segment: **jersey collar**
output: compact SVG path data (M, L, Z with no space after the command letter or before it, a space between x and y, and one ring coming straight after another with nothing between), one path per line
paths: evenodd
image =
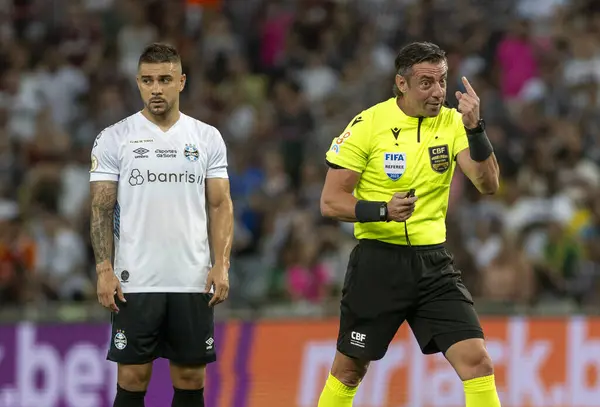
M164 135L172 133L179 125L183 120L184 114L180 112L180 115L178 119L168 130L164 131L157 125L144 116L140 110L138 113L139 120L142 125L147 127L151 129L155 132Z
M390 117L396 117L400 124L405 124L412 125L418 123L421 119L421 121L425 119L424 117L414 117L406 115L399 107L396 101L396 97L391 97L386 103L389 110Z

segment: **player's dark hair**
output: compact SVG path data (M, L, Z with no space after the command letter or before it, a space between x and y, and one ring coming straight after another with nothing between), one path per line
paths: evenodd
M395 64L396 74L406 77L410 75L412 67L417 64L425 62L436 63L446 60L446 53L438 45L428 42L413 42L403 47L398 54L395 60ZM401 93L394 81L393 90L395 96L401 96Z
M168 44L162 43L154 43L147 46L142 53L139 59L138 66L144 63L181 63L181 58L176 48Z

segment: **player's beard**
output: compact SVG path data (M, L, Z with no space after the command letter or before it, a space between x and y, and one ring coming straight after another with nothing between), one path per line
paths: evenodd
M164 99L160 98L160 103L156 103L151 99L146 105L147 108L150 113L155 116L163 116L167 114L171 109L171 105Z

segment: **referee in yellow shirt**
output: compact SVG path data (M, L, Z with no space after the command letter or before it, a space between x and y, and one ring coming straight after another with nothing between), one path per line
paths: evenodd
M457 164L482 194L494 194L498 187L499 168L479 112L479 98L467 80L462 78L466 93L457 92L458 110L444 107L448 66L445 52L433 43L419 42L405 46L395 60L395 96L358 114L332 143L326 157L329 167L321 199L321 213L327 217L355 223L355 236L360 241L351 253L342 293L340 325L335 359L317 407L349 407L370 362L382 358L401 324L408 322L424 354L443 353L463 382L467 407L500 407L495 385L492 362L484 346L484 335L469 292L461 281L461 272L455 268L452 256L444 247L446 236L445 220L452 177Z

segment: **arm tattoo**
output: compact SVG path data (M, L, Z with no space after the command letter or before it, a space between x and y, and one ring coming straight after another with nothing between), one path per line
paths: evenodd
M114 210L117 198L117 182L109 181L91 182L91 224L90 231L92 244L96 260L96 264L111 260L113 240L113 220Z

